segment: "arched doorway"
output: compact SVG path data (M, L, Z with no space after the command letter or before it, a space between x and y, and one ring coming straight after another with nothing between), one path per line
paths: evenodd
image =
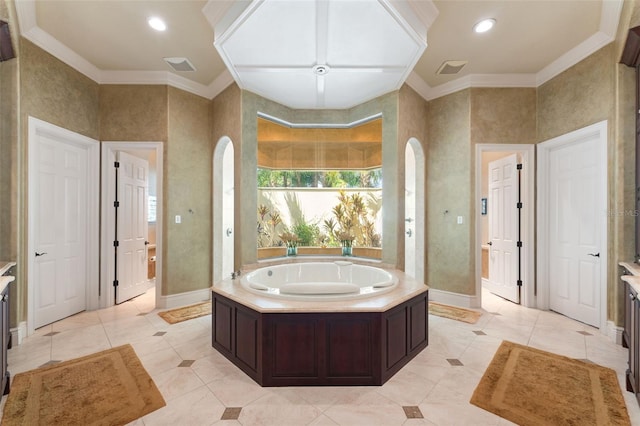
M234 264L234 201L235 197L234 184L234 150L232 140L225 136L220 139L214 151L213 164L213 200L214 204L213 213L213 281L217 282L224 278L228 278L235 269Z
M425 161L424 152L418 139L412 138L407 143L405 149L405 213L404 224L405 258L404 272L420 281L424 281L425 261L425 234L424 230L425 206Z

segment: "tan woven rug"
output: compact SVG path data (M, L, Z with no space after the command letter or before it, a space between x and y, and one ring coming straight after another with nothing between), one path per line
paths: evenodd
M430 301L429 304L429 314L431 314L468 323L472 324L476 323L483 313L469 309L452 306Z
M174 324L180 322L192 319L211 314L212 312L211 301L209 301L161 312L157 314L170 324Z
M506 341L503 341L474 392L470 402L484 409L520 425L630 425L630 421L615 370L587 362L577 360Z
M87 356L17 374L13 380L3 413L1 425L124 425L164 406L165 401L130 345L125 345Z

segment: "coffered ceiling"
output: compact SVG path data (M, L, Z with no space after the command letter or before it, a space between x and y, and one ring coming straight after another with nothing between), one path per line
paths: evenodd
M101 84L169 84L208 98L214 97L235 80L243 87L296 108L338 108L364 101L382 91L395 90L404 80L427 100L468 87L536 87L615 39L622 0L568 0L556 1L522 0L485 1L477 0L270 0L65 0L16 0L21 35ZM249 68L257 65L291 67L300 65L306 73L304 77L279 73L267 93L253 84L269 74L259 77ZM353 72L349 78L365 78L362 88L377 87L370 93L349 81L331 86L330 77L340 74L341 67ZM291 102L302 97L301 89L291 90L295 79L307 80L314 93L314 102ZM467 61L458 74L440 75L436 72L445 61ZM473 33L472 26L482 18L495 18L496 24L492 31L482 34ZM195 71L175 71L163 58L187 58ZM164 32L153 31L146 23L152 15L166 20L167 28ZM295 52L302 62L277 63L288 51ZM322 78L312 72L315 65L327 65L328 73ZM232 40L233 53L218 42L224 37ZM242 29L248 20L260 21L254 30ZM358 95L350 101L342 99L350 89ZM262 15L241 15L251 9L266 12ZM344 47L333 53L323 49L332 45ZM378 72L354 72L376 65ZM273 56L266 49L274 44L277 48ZM278 96L288 90L292 92L282 100ZM230 27L239 38L228 37ZM248 57L261 60L243 64ZM269 3L286 6L280 10ZM390 51L381 49L386 45L393 47ZM360 63L366 52L370 57ZM426 49L420 42L426 38ZM397 67L399 61L407 68Z

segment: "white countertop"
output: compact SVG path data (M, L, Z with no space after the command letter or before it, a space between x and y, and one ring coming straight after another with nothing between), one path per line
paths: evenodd
M16 265L16 262L0 261L0 275L4 275L11 267Z
M379 295L356 299L328 301L287 300L259 295L246 290L240 283L240 278L232 280L228 279L218 282L211 287L212 291L244 305L258 312L265 313L288 312L300 313L307 312L384 312L428 290L428 286L397 270L391 269L384 269L398 277L399 282L395 289Z
M620 262L619 265L625 268L631 275L622 275L621 280L628 283L637 293L640 293L640 265L636 263L632 262Z
M3 292L9 284L15 280L15 277L13 276L9 276L3 275L5 276L0 276L0 292Z

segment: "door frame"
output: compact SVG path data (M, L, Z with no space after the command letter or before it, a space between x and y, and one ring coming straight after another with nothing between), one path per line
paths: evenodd
M101 173L102 179L100 196L102 200L101 207L101 216L100 227L102 256L105 260L101 262L100 273L100 287L101 291L100 308L115 306L115 295L113 285L113 264L114 260L113 237L115 231L113 226L115 214L113 204L107 201L114 198L115 190L114 171L113 164L115 160L117 151L136 150L142 150L155 151L156 157L156 256L155 299L156 308L162 306L162 270L163 258L162 254L163 240L163 142L137 142L115 141L103 141L102 146L102 152Z
M482 217L480 208L482 200L482 154L486 152L513 152L521 155L523 167L521 174L521 192L520 196L523 206L521 220L522 261L521 278L523 282L521 297L521 305L527 307L536 307L535 247L535 144L476 144L475 181L475 245L474 249L475 255L475 275L477 304L481 307L482 299L482 251L481 247L482 233Z
M33 279L35 275L33 254L36 249L33 229L35 229L34 216L32 209L36 204L35 195L37 182L35 158L36 145L35 140L38 136L44 134L57 139L63 139L67 142L86 149L89 162L87 172L88 176L87 189L87 200L89 207L87 214L87 224L86 243L87 253L86 286L86 310L93 310L99 307L100 278L99 273L99 206L100 200L99 186L100 142L72 131L30 116L28 120L28 192L27 257L28 261L27 286L27 335L33 334L35 330L35 292Z
M608 190L608 155L607 151L608 129L608 124L606 120L591 125L545 141L537 145L538 164L537 169L537 188L538 192L537 221L538 232L537 251L537 275L540 284L538 289L537 302L539 309L550 310L550 293L549 278L550 270L548 256L550 248L549 234L550 230L549 208L550 204L549 175L550 154L552 150L561 146L579 143L586 138L596 136L598 140L598 152L601 163L600 179L602 190L600 197L604 203L600 223L601 236L600 249L601 256L600 275L600 331L606 334L607 324L607 288L608 254L607 210Z

